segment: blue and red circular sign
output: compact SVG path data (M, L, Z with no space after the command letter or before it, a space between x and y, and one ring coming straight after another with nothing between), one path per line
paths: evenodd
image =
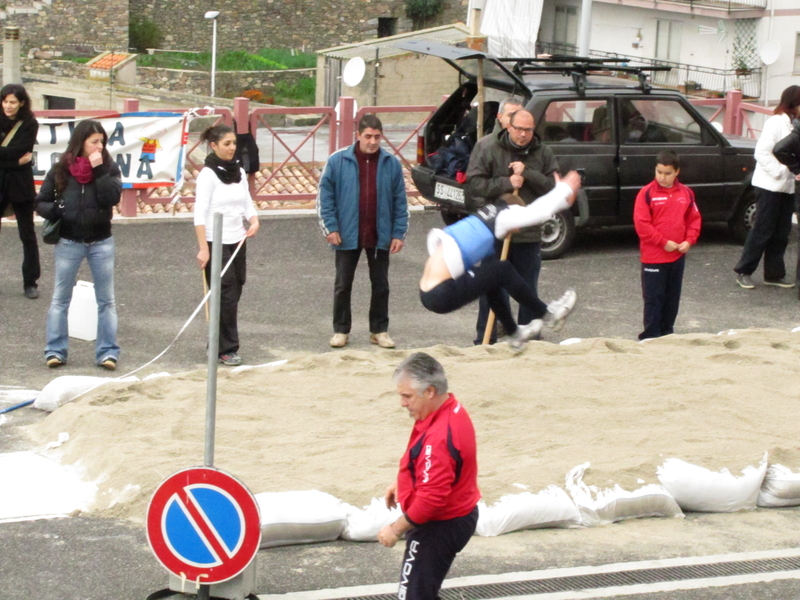
M147 534L149 544L159 562L174 575L204 584L220 583L236 576L248 566L258 551L261 538L259 509L254 497L242 483L227 473L208 467L196 467L175 473L160 484L149 503L147 511Z

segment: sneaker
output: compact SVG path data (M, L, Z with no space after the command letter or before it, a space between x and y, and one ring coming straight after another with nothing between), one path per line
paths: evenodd
M39 298L39 291L37 287L33 286L28 286L24 288L24 295L29 299L35 299Z
M45 361L46 359L46 366L49 368L55 368L65 365L66 361L57 355L51 354L46 356Z
M563 327L565 319L573 310L577 300L577 296L575 290L569 289L558 299L548 304L547 309L548 313L543 320L546 325L555 331L559 330Z
M107 357L99 363L99 366L109 371L115 371L117 364L117 359L113 357Z
M334 348L341 348L345 346L348 342L349 334L341 333L335 333L331 339L329 345Z
M218 357L219 363L228 366L238 366L242 364L243 360L236 352L232 352L225 354L220 354Z
M794 283L789 282L784 278L780 278L778 279L764 279L763 283L765 285L778 287L786 289L794 288Z
M746 289L754 289L755 285L752 281L749 275L739 273L736 278L736 282L741 288Z
M387 332L383 332L379 333L370 333L370 343L378 345L383 348L395 348L395 343L389 336Z
M511 349L517 352L521 351L528 341L537 337L541 332L543 321L540 319L536 319L525 325L519 326L516 331L508 342Z

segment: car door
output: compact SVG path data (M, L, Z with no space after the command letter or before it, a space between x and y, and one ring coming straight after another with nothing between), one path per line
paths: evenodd
M562 174L575 169L581 174L588 210L580 207L580 215L585 220L578 220L578 225L592 224L599 225L617 220L618 186L616 163L617 148L614 127L614 106L611 97L578 99L568 93L561 97L549 98L544 106L538 101L533 108L538 116L536 123L536 131L540 139L553 150L559 164L559 169Z
M619 140L620 220L623 224L632 222L633 208L637 193L645 185L653 180L657 156L660 151L669 149L677 153L681 161L680 181L693 189L701 214L710 217L724 212L724 177L722 140L707 121L682 97L653 94L645 96L620 96L616 97L617 119L617 133Z

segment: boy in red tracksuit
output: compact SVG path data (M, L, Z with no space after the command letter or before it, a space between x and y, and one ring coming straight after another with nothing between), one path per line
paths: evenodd
M659 337L673 333L674 323L678 313L686 254L699 237L701 226L701 216L697 208L693 191L676 180L680 172L680 160L676 153L669 149L658 153L654 181L639 191L634 205L634 225L640 241L642 291L644 303L644 330L637 336L640 340Z

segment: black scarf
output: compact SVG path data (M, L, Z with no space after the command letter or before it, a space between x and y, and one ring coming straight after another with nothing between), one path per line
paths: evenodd
M6 117L4 113L0 109L0 133L3 137L0 137L0 143L11 130L17 123L16 119L13 120Z
M212 152L205 159L205 166L209 168L215 173L222 183L226 184L237 183L241 182L241 168L239 160L235 159L230 161L224 161Z

